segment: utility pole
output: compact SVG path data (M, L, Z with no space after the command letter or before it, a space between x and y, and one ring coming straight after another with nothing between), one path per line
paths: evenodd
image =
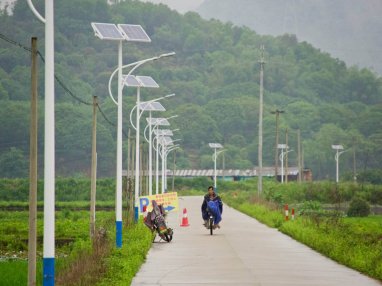
M304 163L304 149L302 145L301 147L301 168L303 173L305 168ZM305 178L304 179L305 181Z
M133 139L131 146L132 153L131 158L131 166L132 166L135 166L135 162L136 158L135 156L135 152L133 152L134 149L135 151L135 142ZM130 190L133 194L133 186L135 190L135 176L134 169L131 167L131 187L132 189ZM133 200L133 204L132 208L133 212L134 213L134 203L134 199ZM134 197L132 194L133 199ZM134 217L135 214L134 214L133 214Z
M174 192L174 183L175 179L176 165L176 148L173 153L173 169L172 184L172 192Z
M298 181L300 184L302 180L302 176L301 157L301 133L299 128L297 131L297 136L298 158Z
M271 112L271 114L275 114L276 116L276 134L275 151L275 180L277 183L278 179L278 165L279 157L278 153L279 135L279 116L280 114L285 112L286 111L276 109L276 110Z
M131 182L131 173L130 175L131 169L131 139L131 134L130 130L131 130L129 127L128 131L128 135L127 154L127 169L126 167L127 173L126 178L127 178L126 182L127 186L127 191L126 200L128 213L130 213L130 208L129 210L130 204L130 199L129 201L130 195L131 188L130 190Z
M38 120L37 112L38 106L38 94L37 90L38 78L37 55L37 38L32 36L31 43L32 47L31 54L31 103L30 136L30 167L29 172L30 176L29 199L29 223L28 246L28 286L36 286L36 260L37 238L37 172L38 174L37 165L37 148L38 140L37 136Z
M353 138L353 179L355 183L357 182L356 165L356 141L354 137Z
M138 171L139 173L138 182L139 180L138 184L140 188L140 191L138 188L138 197L143 195L143 189L144 191L143 184L143 171L142 173L143 167L143 152L144 154L143 149L143 144L139 144L141 145L137 147L140 149L139 155L139 159L138 157L137 159L139 163L139 167L140 166ZM137 136L139 136L138 133Z
M265 63L264 58L264 46L261 46L261 57L259 62L260 64L260 90L259 111L259 130L258 158L259 171L258 178L258 195L260 196L262 192L263 183L262 182L262 172L263 166L262 162L263 150L263 87L264 67Z
M285 163L286 161L285 168L285 183L288 183L288 149L285 155ZM285 133L285 138L286 136L285 140L287 148L288 148L288 128L286 128Z
M93 96L93 107L92 130L92 149L91 172L91 191L90 214L90 236L94 241L96 227L95 226L95 219L96 197L96 184L97 162L96 138L97 134L97 108L98 104L97 100L97 96Z
M223 154L222 160L223 158L222 166L222 170L223 168L222 172L223 182L225 181L225 152L223 152L223 153L222 156Z

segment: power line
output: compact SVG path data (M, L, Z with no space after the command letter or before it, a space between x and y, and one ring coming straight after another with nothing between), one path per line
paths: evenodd
M81 103L92 107L92 103L88 102L87 102L74 94L64 83L55 73L54 77L58 84L62 87L64 91L72 97L74 98ZM31 52L31 48L25 46L20 43L19 43L0 33L0 39L1 39L26 51ZM99 110L106 122L113 126L117 125L111 121L107 117L98 104L97 106ZM39 51L37 52L43 63L44 61L45 63L45 59L41 52ZM123 133L127 138L127 135L124 131Z

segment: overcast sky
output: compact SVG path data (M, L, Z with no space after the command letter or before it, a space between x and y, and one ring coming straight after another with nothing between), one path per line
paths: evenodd
M175 9L182 13L184 13L188 11L192 11L199 7L204 0L139 0L145 2L162 3L167 5L173 9Z

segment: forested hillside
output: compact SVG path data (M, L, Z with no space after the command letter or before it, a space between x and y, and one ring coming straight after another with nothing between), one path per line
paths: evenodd
M308 43L298 43L294 36L261 36L247 28L241 28L214 20L205 21L197 13L188 13L183 16L162 5L128 1L109 7L104 0L68 0L55 2L56 74L69 89L84 102L91 103L93 95L97 95L102 109L112 123L116 124L116 106L108 97L107 86L110 75L117 65L117 44L95 38L89 22L105 22L141 24L152 38L152 43L124 43L124 63L171 51L178 53L175 58L164 59L141 68L138 74L152 76L162 88L156 90L142 90L143 100L175 92L177 96L162 102L167 109L166 116L179 114L172 126L182 129L176 137L182 138L182 152L178 153L178 166L184 168L204 168L212 166L211 151L206 143L214 141L224 143L226 150L226 168L250 168L257 164L257 138L259 82L259 46L265 45L264 165L274 165L275 117L270 111L277 109L286 110L280 117L281 142L285 142L283 132L288 128L290 147L296 150L296 130L300 127L303 141L305 166L312 168L315 178L333 178L335 163L331 144L342 144L347 148L356 148L357 169L381 168L382 136L382 80L366 69L348 68L345 64L314 48ZM30 54L25 50L4 40L4 36L29 47L31 35L38 36L40 49L43 56L44 27L33 15L25 1L17 1L12 16L2 13L0 19L0 177L27 176L29 142ZM77 100L56 83L56 124L57 172L60 176L88 174L90 167L91 133L91 117L92 107ZM99 115L98 126L98 176L111 176L115 174L115 127ZM42 164L43 138L43 64L40 60L40 164ZM128 131L128 114L134 104L134 90L124 90L124 134ZM341 156L341 172L352 170L353 156L351 151ZM296 152L289 154L289 165L296 165ZM35 1L39 11L43 10L42 0Z
M337 57L349 64L364 67L371 67L381 75L382 71L382 57L380 50L382 43L381 33L382 25L382 0L369 0L365 1L351 0L274 0L270 1L264 0L205 0L197 10L205 19L213 18L225 21L230 21L237 25L244 25L254 29L257 33L276 36L286 34L292 34L297 35L299 41L306 41L318 48L330 53L333 57Z

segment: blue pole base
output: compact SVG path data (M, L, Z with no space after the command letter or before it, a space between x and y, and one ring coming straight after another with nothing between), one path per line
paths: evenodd
M122 246L122 221L116 221L116 246L117 248L121 248Z
M137 224L139 216L139 211L138 207L134 207L134 219Z
M43 258L43 286L54 286L55 280L55 258Z

